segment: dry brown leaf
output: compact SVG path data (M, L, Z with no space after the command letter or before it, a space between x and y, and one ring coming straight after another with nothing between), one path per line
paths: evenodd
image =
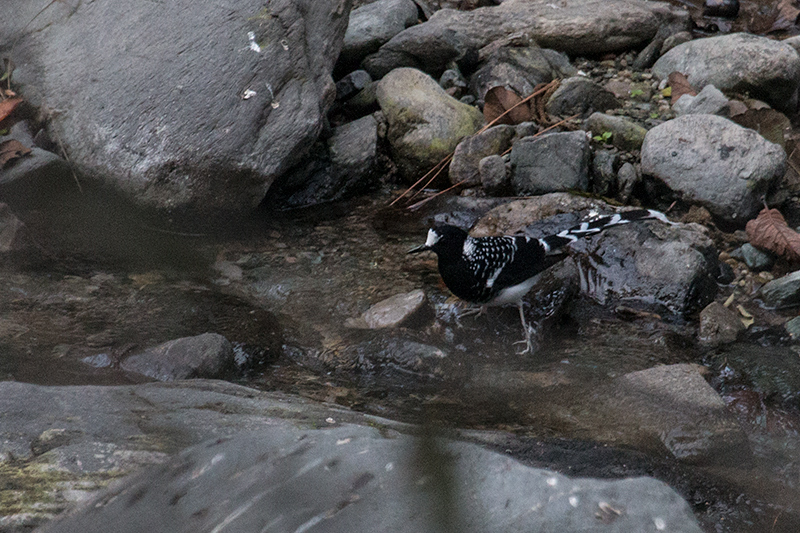
M531 120L531 112L528 104L517 105L523 100L516 93L501 86L497 86L490 89L486 94L484 98L484 116L487 124L493 121L509 110L508 114L502 117L496 124L509 124L513 125Z
M26 155L30 153L31 149L24 146L18 141L14 139L11 139L0 143L0 168L4 168L8 162Z
M747 221L746 230L750 244L756 247L771 251L793 262L800 262L800 234L789 227L781 213L776 209L770 209L765 207L754 220Z
M17 106L24 100L20 97L12 97L4 100L0 101L0 122L1 122L12 113Z
M770 32L790 29L791 28L796 25L798 17L800 14L800 9L797 8L793 0L782 0L776 5L774 16L775 18L769 30Z
M674 104L682 95L687 94L695 97L698 93L689 82L686 76L680 72L674 71L668 75L668 83L671 88L671 104Z
M773 109L766 108L764 109L749 109L743 113L732 116L731 120L746 128L752 129L761 134L764 138L785 148L785 137L784 132L791 129L791 121L782 113Z

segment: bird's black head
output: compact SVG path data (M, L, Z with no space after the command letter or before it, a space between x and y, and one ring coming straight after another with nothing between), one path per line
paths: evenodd
M440 256L445 255L457 255L462 253L464 243L468 235L464 230L452 225L438 225L428 231L427 239L425 244L414 248L408 251L408 253L417 253L430 250Z

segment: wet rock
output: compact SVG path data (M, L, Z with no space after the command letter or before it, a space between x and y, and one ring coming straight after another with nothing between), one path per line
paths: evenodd
M510 184L509 177L506 170L506 162L504 158L498 155L492 155L482 158L479 162L479 171L482 188L490 195L501 196L510 190Z
M393 71L379 82L377 90L378 101L388 123L388 139L394 159L405 178L414 181L453 151L461 140L475 133L483 123L483 116L478 109L461 103L446 94L434 80L419 70L402 68Z
M800 339L800 317L796 317L791 319L784 324L784 327L787 332L791 336L792 340L796 341Z
M365 70L355 70L346 75L336 82L336 99L340 101L348 100L357 94L373 81L371 77Z
M266 8L261 0L221 1L186 9L176 4L139 3L120 9L89 2L36 20L4 17L0 23L0 35L15 39L12 61L19 66L13 74L20 91L31 104L59 110L49 123L72 161L83 172L111 186L139 205L175 213L183 211L219 216L220 211L246 212L260 204L272 182L306 157L310 146L322 130L325 115L335 96L331 72L345 32L350 3L313 2L304 7L292 0L283 0ZM84 36L98 34L113 35L117 43L125 43L126 53L120 56L98 40L87 41ZM27 13L24 0L10 0L5 7L17 13ZM218 22L207 28L200 47L192 29L206 25L210 19Z
M699 90L710 83L722 91L748 93L766 101L779 110L793 112L797 105L797 89L800 84L800 56L791 46L768 38L742 33L737 33L692 41L676 46L659 59L653 67L653 74L662 79L666 78L672 71L679 71L687 75L689 83Z
M745 330L745 328L736 312L718 302L712 302L702 310L700 314L699 331L699 339L701 343L707 346L718 346L722 344L727 344L736 341L739 333Z
M682 95L672 107L677 116L689 114L710 114L724 116L730 116L729 100L724 94L711 84L707 84L695 97L689 94Z
M744 261L750 270L757 271L770 270L776 261L775 255L769 252L763 251L755 247L748 243L746 243L739 248L731 253L731 257Z
M711 240L699 225L678 225L670 226L657 222L644 222L615 227L592 237L578 240L570 247L581 271L582 290L604 306L615 301L631 301L641 305L648 305L658 312L664 309L676 314L688 314L700 310L713 300L717 290L717 253Z
M282 207L297 208L339 200L368 189L373 185L377 174L378 140L377 120L371 114L335 128L325 144L319 143L308 160L281 180L270 193L270 200Z
M705 380L696 365L679 364L659 366L628 374L616 379L614 385L618 393L613 393L604 403L621 418L627 418L625 424L637 424L643 433L648 433L659 439L672 455L681 461L697 464L734 464L750 460L751 454L746 436L735 417L728 411L724 401Z
M528 137L515 142L511 152L512 184L516 195L535 195L572 189L588 190L588 167L590 151L590 145L585 132L577 131L564 133L554 133L535 138Z
M576 76L562 80L559 86L546 103L545 109L549 114L565 118L576 114L584 117L594 112L601 112L622 107L620 103L613 94L591 80L581 76Z
M379 0L374 2L360 6L352 10L342 46L342 50L338 60L340 64L349 65L356 65L367 55L374 52L396 35L405 29L417 23L417 5L411 0Z
M796 271L789 274L768 282L759 290L759 296L767 307L776 308L792 307L800 304L800 271Z
M0 168L0 198L13 209L21 211L49 207L67 194L76 192L79 188L67 162L53 153L34 146L24 145L32 149L30 153ZM0 136L0 143L13 138L9 136Z
M631 151L640 149L644 140L647 130L634 122L624 117L609 115L597 112L592 114L586 121L585 126L594 136L601 136L608 131L612 134L610 138L611 144L620 149L626 151Z
M502 47L492 52L470 78L470 87L473 94L477 95L479 99L484 99L487 91L496 86L502 86L514 91L521 97L525 97L532 93L535 87L540 84L549 82L556 78L560 78L574 75L576 71L565 56L555 51L534 46L519 47Z
M233 367L233 349L229 341L223 336L213 333L206 333L201 335L173 340L129 356L120 363L122 369L151 377L160 381L171 381L195 378L212 378L221 377Z
M426 299L424 291L418 289L408 293L398 294L383 300L373 305L360 317L356 319L349 319L344 323L348 327L355 328L376 329L396 327L410 320L423 309L426 304Z
M324 427L348 421L368 425L370 417L278 393L267 393L221 381L194 380L189 382L153 383L136 386L107 387L89 386L40 386L10 381L0 382L0 407L4 413L0 430L0 461L5 472L30 481L19 486L13 500L4 499L4 509L14 513L0 518L4 526L16 520L25 525L17 531L29 530L49 520L57 513L88 497L111 481L146 465L159 464L186 447L211 439L228 438L238 433L263 429L268 434L279 429L302 431L311 427ZM403 425L385 420L381 427L399 427ZM20 505L7 505L11 500Z
M763 196L771 184L783 175L786 163L786 154L779 146L766 140L756 132L742 127L724 118L711 115L687 115L666 122L648 131L642 149L642 172L660 179L672 190L682 195L685 200L704 206L713 214L730 223L740 224L756 215L760 208Z
M629 162L625 162L619 169L617 178L618 182L618 186L616 198L620 199L623 203L627 203L632 196L634 187L641 181L641 175L634 165Z
M411 437L380 429L346 425L330 429L300 431L281 428L212 441L190 448L164 465L127 479L83 505L79 511L55 522L47 529L51 533L106 531L108 523L119 524L123 533L147 530L155 533L186 530L180 518L204 510L192 520L192 529L209 530L231 526L240 531L255 531L270 523L276 531L299 531L311 524L331 532L373 532L377 521L385 531L425 533L441 531L443 522L449 530L469 531L596 530L598 523L611 522L618 531L642 531L660 527L691 533L701 533L688 504L664 483L644 477L620 480L571 479L549 471L530 468L514 460L471 444L424 437ZM446 501L436 495L449 494Z
M461 183L468 187L479 185L481 178L479 168L479 163L484 157L501 154L510 147L516 133L514 126L504 125L498 125L466 138L458 144L453 154L449 169L449 179L452 184Z
M371 375L379 374L390 383L395 378L408 379L409 375L413 375L418 379L440 378L443 372L440 367L444 359L448 357L448 352L438 347L399 334L362 342L345 348L336 353L321 357L324 366L337 371L367 373Z
M800 396L800 364L794 346L764 346L757 344L735 343L717 350L711 354L711 366L717 374L715 378L716 384L724 391L747 389L760 395L760 402L766 401L770 403L786 406L796 410Z
M7 204L0 202L0 254L7 254L7 253L21 250L26 247L26 241L24 235L24 224L9 208Z
M613 195L617 185L617 170L619 163L619 156L617 151L598 149L593 154L591 169L592 183L592 191L601 196L609 197Z

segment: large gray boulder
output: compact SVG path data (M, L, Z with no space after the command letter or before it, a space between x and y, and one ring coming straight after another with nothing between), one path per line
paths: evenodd
M700 89L710 84L721 90L748 93L763 99L780 110L791 112L797 107L797 90L800 83L800 56L792 46L769 38L740 33L690 41L672 48L655 63L652 69L653 73L660 78L666 78L673 71L684 73L695 88Z
M780 146L766 140L754 130L744 128L727 119L715 115L695 114L682 116L664 123L648 131L641 149L642 172L660 179L671 189L681 194L686 200L703 205L713 214L730 223L742 224L757 214L761 206L763 196L773 182L784 174L787 156Z
M367 58L366 69L374 76L380 76L398 66L413 66L431 72L470 50L477 50L493 42L513 34L529 39L543 47L574 54L597 54L627 50L647 43L656 33L661 24L677 20L684 25L689 23L688 13L660 3L640 0L620 0L613 2L598 0L564 0L556 4L548 0L505 0L501 5L466 11L443 9L434 13L427 22L404 30L381 47L376 54Z
M477 108L461 103L450 96L430 77L421 71L410 68L400 68L393 71L379 82L377 89L378 102L388 122L387 137L396 163L404 176L413 182L451 153L462 139L475 133L482 125L484 121L482 114Z
M50 111L51 131L80 170L122 191L137 204L162 210L248 210L258 205L272 182L301 160L322 129L324 116L336 93L330 74L347 26L350 1L276 0L267 4L261 0L202 2L126 2L119 0L70 4L55 2L40 18L25 0L5 1L0 28L0 43L14 43L12 59L17 67L12 77L27 100Z

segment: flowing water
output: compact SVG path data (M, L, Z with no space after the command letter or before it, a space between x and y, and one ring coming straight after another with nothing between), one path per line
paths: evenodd
M497 440L475 437L528 463L575 475L606 477L653 475L675 487L692 505L707 531L795 531L800 523L800 415L797 352L789 345L764 346L743 343L717 350L702 350L696 345L693 321L644 314L622 317L580 296L569 270L554 269L533 299L536 308L529 312L539 325L537 353L518 356L513 342L523 337L516 309L492 309L481 317L458 318L459 305L439 283L435 258L404 253L425 238L426 216L387 208L387 194L377 194L369 198L310 210L257 216L221 233L175 234L142 226L116 235L137 235L137 244L121 244L128 251L159 249L145 261L91 254L71 254L3 266L0 281L0 378L50 385L119 384L146 380L119 370L116 363L133 351L175 338L213 331L224 335L235 345L241 370L234 380L253 387L280 390L395 419L432 423L461 431L493 430ZM615 379L631 372L678 363L706 364L706 375L743 427L751 453L703 464L675 460L662 443L639 432L613 404ZM429 311L408 327L379 331L353 329L344 324L384 297L423 288L429 299ZM652 418L669 417L681 406L667 402L651 408ZM682 427L675 427L670 438L680 440ZM94 367L85 361L106 361Z

